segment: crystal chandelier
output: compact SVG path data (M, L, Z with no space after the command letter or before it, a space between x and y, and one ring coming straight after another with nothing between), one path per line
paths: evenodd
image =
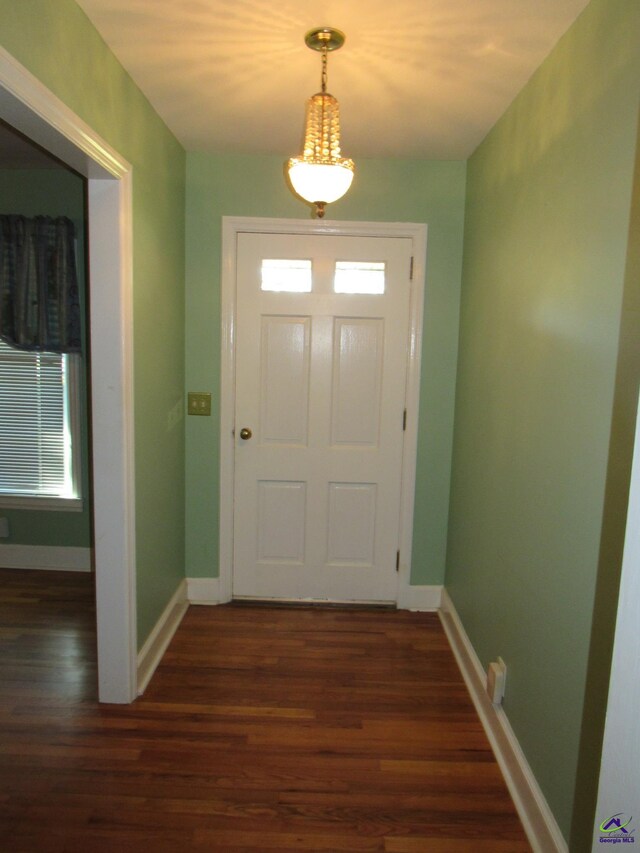
M341 157L339 107L337 99L327 92L327 55L329 51L336 50L343 45L345 38L344 33L332 28L316 28L305 35L305 42L308 47L321 52L322 60L321 91L310 98L307 104L304 148L302 155L288 160L288 176L295 192L306 201L314 205L316 217L323 217L326 205L342 197L350 187L354 172L353 160Z

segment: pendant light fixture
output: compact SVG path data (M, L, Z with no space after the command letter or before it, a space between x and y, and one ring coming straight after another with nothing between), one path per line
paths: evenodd
M302 155L288 160L288 175L294 190L302 198L315 206L314 210L316 217L323 217L326 205L342 197L350 187L354 172L353 160L341 157L339 107L337 99L327 92L327 52L339 49L344 44L345 36L341 31L331 28L316 28L305 35L305 43L311 49L321 52L322 60L321 91L310 98L307 104L304 149Z

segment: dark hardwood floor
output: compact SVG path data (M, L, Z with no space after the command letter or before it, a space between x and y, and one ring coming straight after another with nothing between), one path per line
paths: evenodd
M131 706L101 706L97 704L93 601L90 575L0 570L0 850L57 853L129 851L228 851L234 853L265 851L389 851L393 853L516 853L530 849L436 615L392 611L231 606L191 607L144 696Z

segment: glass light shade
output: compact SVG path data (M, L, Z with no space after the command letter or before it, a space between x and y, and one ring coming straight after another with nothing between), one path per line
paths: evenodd
M330 203L339 199L348 191L353 179L353 163L349 160L341 160L331 163L316 163L300 158L291 158L288 167L289 178L296 193L310 203Z
M290 181L296 193L308 202L316 205L316 215L320 216L324 215L324 206L342 197L348 190L353 180L354 166L353 160L341 157L339 103L333 96L323 91L312 96L307 103L304 146L303 153L298 157L289 159L288 172Z

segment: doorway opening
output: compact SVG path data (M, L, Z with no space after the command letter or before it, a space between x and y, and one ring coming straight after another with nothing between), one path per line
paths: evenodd
M136 655L133 430L131 252L131 166L83 121L6 51L0 48L0 118L87 180L90 257L88 275L90 283L90 318L93 445L93 502L98 662L98 695L101 702L128 703L136 697Z

